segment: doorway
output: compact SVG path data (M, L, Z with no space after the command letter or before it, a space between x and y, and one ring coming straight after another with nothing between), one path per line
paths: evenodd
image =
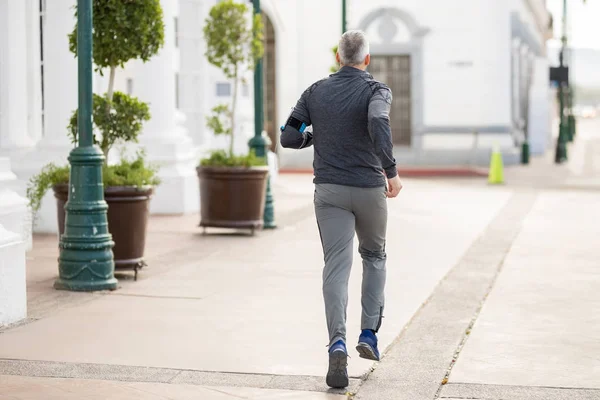
M390 121L392 132L392 138L394 145L411 147L412 141L412 117L411 62L411 55L393 55L391 56L373 55L368 70L375 79L387 85L392 90L393 96L392 106L390 112Z
M263 94L264 114L264 129L267 133L271 141L270 151L276 152L278 140L278 127L276 111L277 106L276 95L276 47L275 30L271 21L267 15L263 12L264 36L263 80L264 88Z

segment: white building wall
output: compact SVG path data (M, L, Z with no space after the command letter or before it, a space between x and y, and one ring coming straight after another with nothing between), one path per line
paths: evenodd
M26 280L25 244L17 233L11 232L0 224L0 327L17 322L26 318L27 314Z

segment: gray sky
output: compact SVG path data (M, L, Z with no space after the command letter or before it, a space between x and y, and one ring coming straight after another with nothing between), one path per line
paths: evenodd
M570 45L574 47L600 49L600 0L588 0L585 5L582 0L567 0L567 4L568 8L567 15L570 27L570 32L568 36ZM547 6L554 18L554 30L556 39L560 38L562 31L562 0L547 0Z

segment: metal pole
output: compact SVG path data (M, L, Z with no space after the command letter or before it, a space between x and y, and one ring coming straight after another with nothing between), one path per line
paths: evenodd
M347 0L342 0L342 34L344 34L347 30Z
M568 131L569 127L565 115L565 103L567 92L567 88L566 83L561 81L559 85L559 101L560 105L559 114L560 119L559 130L559 135L557 143L555 158L555 163L561 163L568 160L567 151ZM560 68L564 67L564 59L567 40L567 29L566 25L567 17L567 1L563 0L563 6L562 27L563 31L562 36L562 48L559 56L560 64Z
M569 66L569 70L568 99L567 103L568 113L567 119L568 129L568 142L573 142L575 137L576 129L576 121L573 110L574 96L574 85L571 83L574 82L573 77L573 53L572 49L568 49L567 65Z
M263 58L257 61L254 73L254 86L255 124L255 135L249 142L250 149L255 151L255 154L259 157L267 157L269 148L271 144L269 137L263 133L264 114L263 105ZM269 175L267 179L266 199L264 211L263 224L263 228L268 229L276 228L274 216L274 201L271 188ZM255 15L261 15L261 11L260 0L253 0L253 9Z
M59 276L54 285L55 289L78 291L115 290L118 282L114 277L114 260L112 250L114 243L108 230L107 213L108 206L104 199L104 191L102 177L103 153L98 147L93 145L92 118L92 104L93 100L92 81L93 76L92 57L92 35L93 13L92 0L78 0L78 25L77 36L78 77L79 93L78 122L79 142L77 147L71 151L69 158L71 166L69 189L69 197L66 205L65 230L60 239Z

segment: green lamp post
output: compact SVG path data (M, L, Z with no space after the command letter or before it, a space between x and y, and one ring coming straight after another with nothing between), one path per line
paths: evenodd
M568 141L573 142L575 137L576 131L576 120L573 112L574 92L574 88L570 84L569 89L569 93L567 105L569 110L568 117L568 124L569 128Z
M347 30L347 0L342 0L342 34L344 34Z
M114 276L114 260L112 250L114 243L108 230L107 213L108 206L104 199L102 175L102 167L104 156L101 150L93 144L92 119L92 101L93 97L92 80L93 75L92 52L92 34L93 12L92 0L77 0L77 16L78 20L77 31L78 84L79 88L78 99L78 146L72 150L69 157L70 169L69 198L65 207L66 213L64 234L60 237L59 276L54 285L55 289L77 291L115 290L117 286L117 281Z
M566 100L568 88L566 82L561 81L559 84L559 115L560 119L559 128L559 134L556 147L555 159L555 163L561 163L567 161L568 158L567 153L567 145L569 133L569 127L567 117L565 114L566 108ZM567 30L566 26L567 22L567 4L566 0L563 0L563 6L562 27L563 31L562 36L562 47L559 55L560 67L564 67L564 59L567 40Z
M255 135L249 142L250 149L255 151L255 154L259 157L266 157L268 154L268 149L271 144L269 137L263 134L264 117L263 104L263 59L257 60L254 73L254 81L255 129ZM272 194L270 176L267 179L266 199L264 213L263 228L268 229L272 229L277 227L275 222L274 213L274 199ZM253 6L254 14L261 14L260 0L253 0Z

